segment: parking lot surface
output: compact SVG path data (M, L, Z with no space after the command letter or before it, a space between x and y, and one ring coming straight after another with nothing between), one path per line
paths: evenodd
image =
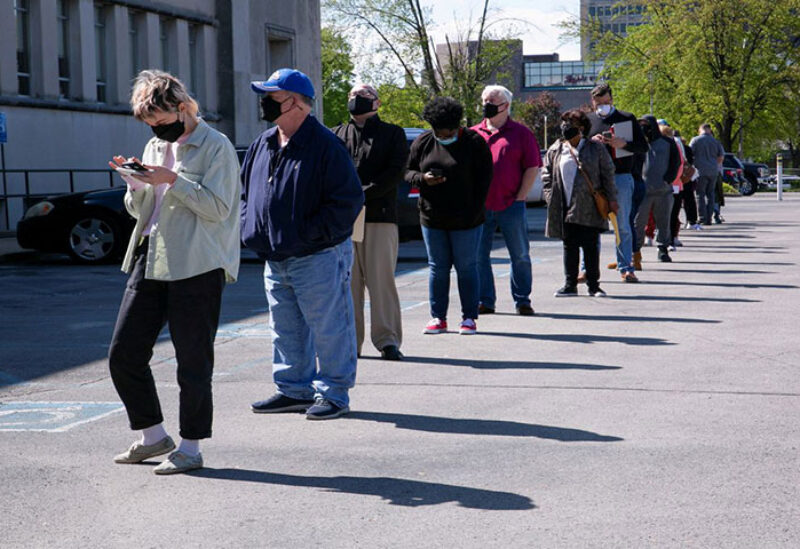
M140 465L116 465L111 459L134 440L107 371L106 352L126 278L116 266L77 267L62 257L20 251L0 257L0 481L4 498L0 515L0 547L445 547L800 547L800 355L796 329L800 310L800 199L790 194L779 204L771 195L728 199L724 224L680 235L685 245L673 254L673 264L657 263L655 248L645 248L642 284L622 284L612 271L603 269L601 283L609 297L553 298L562 283L561 243L543 239L543 208L530 208L535 317L515 316L509 290L508 256L498 237L493 255L499 300L497 314L479 318L477 336L421 334L428 317L427 271L421 242L402 243L396 279L403 309L405 362L383 362L367 342L347 417L314 423L299 414L255 415L248 404L272 394L269 319L258 261L245 261L238 282L226 289L216 348L214 437L202 445L206 469L185 475L158 477L151 472L157 460ZM177 437L177 390L174 353L165 329L152 359L169 433ZM613 259L611 234L603 235L601 265ZM452 279L450 316L458 319L456 284Z

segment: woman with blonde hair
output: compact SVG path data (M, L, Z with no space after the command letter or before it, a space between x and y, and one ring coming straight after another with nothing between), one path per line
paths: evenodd
M168 458L154 469L155 474L179 473L203 467L198 441L211 436L214 341L219 319L222 290L226 282L236 281L239 265L239 204L241 191L235 149L227 137L208 126L198 115L198 107L181 81L164 71L144 70L136 77L130 99L134 117L149 126L155 135L147 144L141 160L117 156L108 164L122 174L128 186L125 198L126 209L137 221L121 268L129 275L109 350L109 363L112 380L126 408L131 429L142 431L142 438L113 459L118 463L137 463L172 451ZM155 384L149 364L158 335L167 322L176 354L178 383L180 390L180 446L177 451L165 428Z

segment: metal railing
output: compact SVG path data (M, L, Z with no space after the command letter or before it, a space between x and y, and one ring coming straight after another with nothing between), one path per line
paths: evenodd
M108 174L108 187L103 186L99 187L95 184L83 185L88 188L81 188L80 191L88 191L114 187L114 170L108 169L0 169L2 176L2 192L0 196L0 205L4 212L5 228L0 228L0 232L15 232L16 218L12 227L11 220L11 202L15 199L21 199L22 213L20 220L31 203L32 199L40 199L53 195L76 192L76 179L76 174ZM49 187L61 187L41 192L32 191L32 186L39 182L35 181L37 174L66 174L65 179L56 181L54 186L51 179ZM19 187L20 181L8 181L22 174L24 191L9 193L9 184Z

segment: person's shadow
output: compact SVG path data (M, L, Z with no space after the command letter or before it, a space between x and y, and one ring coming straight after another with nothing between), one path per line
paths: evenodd
M244 469L226 468L203 468L186 474L204 478L323 489L327 491L380 497L393 505L416 507L454 502L462 507L489 510L529 510L537 508L530 498L518 494L453 485L387 477L364 477L342 476L330 477L293 475Z
M392 413L354 411L343 417L347 420L358 420L385 423L393 423L397 428L438 433L502 436L530 437L568 442L616 442L625 440L619 437L604 435L584 430L500 420L468 419Z

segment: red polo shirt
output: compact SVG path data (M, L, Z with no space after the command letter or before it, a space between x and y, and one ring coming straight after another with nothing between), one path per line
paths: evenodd
M494 211L500 211L504 210L513 204L522 183L522 175L529 167L542 167L542 162L538 143L533 133L525 126L509 118L505 124L498 130L494 131L487 128L485 119L479 124L471 128L484 138L491 150L493 161L493 177L485 205L487 209Z

